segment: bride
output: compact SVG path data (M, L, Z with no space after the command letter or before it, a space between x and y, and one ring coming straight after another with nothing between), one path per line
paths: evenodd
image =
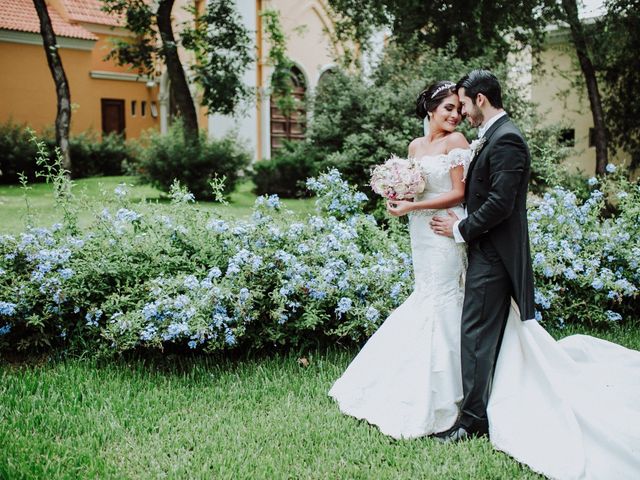
M417 100L417 114L425 120L427 134L410 142L408 154L419 162L427 180L425 191L414 202L398 201L386 205L389 213L396 216L408 214L415 284L413 292L386 320L367 342L329 392L342 412L375 425L385 434L400 440L444 432L457 423L462 395L460 336L466 254L464 244L434 233L429 224L433 216L453 209L458 217L464 216L464 176L471 157L469 146L464 136L454 130L462 119L455 83L438 81L421 93ZM640 479L640 353L589 336L575 335L556 342L535 320L521 321L517 305L513 301L496 366L488 408L489 434L492 444L537 472L556 479Z

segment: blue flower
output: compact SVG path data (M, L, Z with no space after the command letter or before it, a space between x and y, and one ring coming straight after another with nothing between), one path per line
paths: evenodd
M190 290L193 290L199 287L199 282L195 276L193 275L188 275L184 280L184 287Z
M143 316L146 320L150 320L158 315L158 313L157 306L158 308L157 302L152 302L154 303L149 303L145 304L142 310L142 314Z
M60 277L64 279L64 280L68 280L70 278L74 275L74 273L73 269L69 268L65 268L59 271Z
M272 195L271 195L267 198L266 203L269 208L276 209L280 208L280 200L278 196L279 195L274 194Z
M587 182L589 186L593 186L597 184L598 182L597 178L595 177L590 177L587 181Z
M617 168L614 164L608 163L605 168L606 172L610 173L614 173L615 172Z
M134 222L140 219L142 215L137 213L134 211L122 208L117 211L116 215L116 219L122 222Z
M349 311L352 307L352 301L350 298L346 297L342 297L339 301L337 307L335 311L338 315L338 317L340 317L345 313Z
M375 322L379 317L379 312L375 307L371 306L369 306L366 311L365 313L365 317L371 322Z
M236 338L233 332L230 328L226 328L225 333L225 341L227 345L232 346L236 344Z
M247 302L245 301L248 300L250 296L250 293L248 289L246 288L242 288L239 293L238 297L241 303Z
M124 198L127 194L128 192L127 187L125 183L120 183L120 184L116 186L114 190L114 194L119 198Z
M616 322L622 320L622 317L619 313L611 311L612 310L607 310L605 313L607 317L607 320Z
M292 290L290 286L282 286L279 290L280 295L284 297L286 297L292 293Z
M595 278L591 284L592 287L596 290L600 290L602 289L604 285L603 281L599 278Z
M11 326L10 324L6 324L1 327L0 328L0 336L3 336L7 334L11 331Z
M219 278L222 274L221 270L217 267L213 267L213 268L209 270L208 277L213 278Z
M149 341L153 339L157 332L157 327L154 325L147 325L142 331L140 334L140 339L144 341Z
M1 301L0 302L0 315L7 316L13 316L15 313L17 304L13 303Z
M222 233L228 230L229 228L227 224L222 220L218 219L212 219L207 225L207 229L213 230L217 233Z
M192 340L188 342L188 344L189 348L194 349L196 348L197 344L198 343L194 340Z
M551 305L551 301L541 292L539 290L535 290L535 303L540 306L544 309L549 309Z

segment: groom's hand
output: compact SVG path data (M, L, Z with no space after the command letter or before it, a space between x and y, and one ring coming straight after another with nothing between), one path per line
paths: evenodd
M437 234L453 238L453 226L459 219L456 215L452 210L447 210L448 216L444 217L438 216L434 216L431 221L430 225L433 231Z

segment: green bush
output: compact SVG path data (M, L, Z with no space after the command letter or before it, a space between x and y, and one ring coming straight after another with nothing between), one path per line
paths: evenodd
M105 135L101 141L95 132L89 131L70 137L70 152L72 164L71 174L73 178L83 178L91 176L112 175L121 175L123 171L123 164L135 161L136 152L133 146L127 143L120 135L113 134ZM0 125L0 182L4 184L14 184L19 182L19 173L24 173L30 181L35 181L37 177L36 173L38 169L35 160L37 150L29 135L27 125L10 121ZM52 157L55 147L55 141L50 134L44 139L48 153Z
M19 173L24 173L32 182L35 178L36 166L35 160L37 149L31 140L25 124L18 124L9 119L8 123L0 124L0 183L5 184L14 184L19 182Z
M147 134L140 141L141 153L138 161L130 165L129 172L138 175L143 183L148 183L168 193L175 179L183 185L198 199L213 199L210 183L213 179L225 177L225 192L231 192L238 181L241 170L250 164L250 154L239 145L237 139L228 136L220 140L209 139L202 132L199 142L189 142L184 139L182 123L176 120L165 136L155 131Z
M123 165L135 159L136 151L134 147L126 142L122 136L113 133L104 136L101 142L95 132L85 132L70 138L70 153L72 161L72 178L84 178L92 176L106 176L121 175L123 171Z
M424 135L422 121L415 116L415 102L417 95L433 81L448 79L455 81L470 70L488 65L497 66L492 69L503 82L503 98L506 109L528 138L533 153L539 157L534 162L534 177L541 188L547 188L561 161L570 151L557 145L557 128L541 128L535 114L534 105L524 99L519 89L504 81L507 77L507 65L497 61L490 55L464 62L454 56L455 46L441 50L415 49L421 53L417 56L407 54L407 49L392 45L385 49L385 55L368 78L362 72L338 69L319 85L310 103L310 109L313 113L307 132L307 141L311 147L293 149L287 164L295 163L295 155L302 166L311 151L316 163L316 172L336 167L346 180L368 193L371 166L384 162L392 153L405 157L411 139ZM470 140L477 134L464 121L459 128ZM373 209L374 201L368 206Z
M306 179L317 174L317 163L313 154L313 146L308 142L287 142L282 150L278 151L277 155L271 159L257 162L253 166L252 178L255 185L254 191L257 195L274 194L286 198L297 198L309 195L305 185Z

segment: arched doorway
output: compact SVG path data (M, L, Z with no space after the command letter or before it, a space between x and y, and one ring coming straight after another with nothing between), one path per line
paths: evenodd
M293 90L292 94L296 100L296 108L290 115L286 116L280 111L274 98L271 99L270 120L270 126L271 150L272 154L282 147L285 140L293 141L305 139L306 119L306 112L304 103L304 99L307 87L303 72L295 66L291 68L291 79Z

